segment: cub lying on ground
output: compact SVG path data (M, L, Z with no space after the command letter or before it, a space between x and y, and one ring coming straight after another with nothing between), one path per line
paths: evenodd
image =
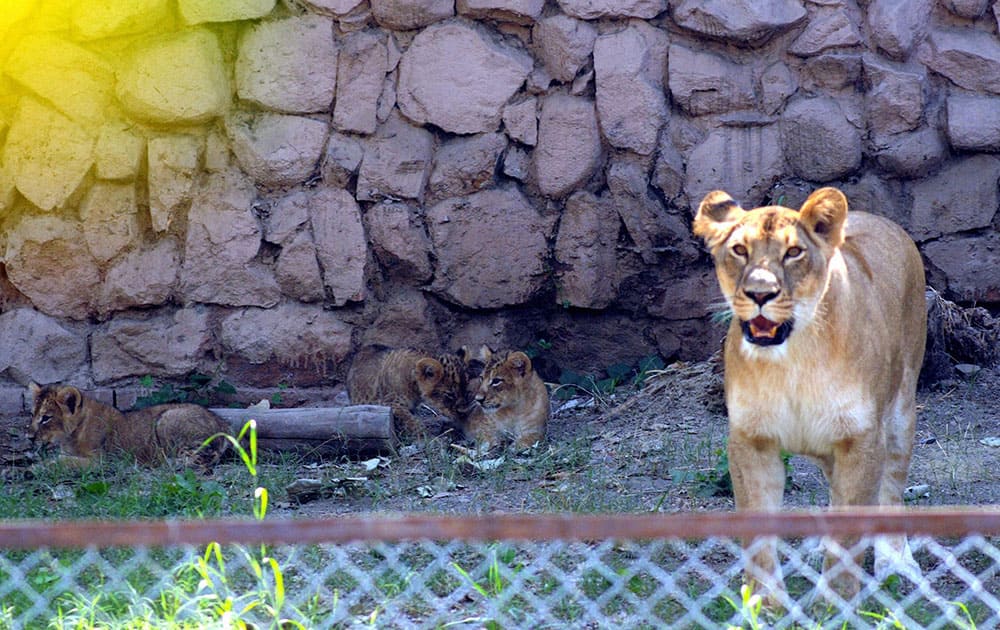
M780 449L808 456L818 464L829 482L832 506L901 505L911 455L915 420L915 391L926 339L925 283L921 257L907 233L887 219L860 212L848 212L847 198L837 189L827 187L813 192L798 211L776 205L745 211L726 192L710 192L701 203L692 228L711 250L720 287L733 315L724 346L725 388L729 417L728 453L737 510L780 510L785 478ZM748 579L762 587L773 606L783 600L784 586L771 540L748 559ZM920 573L903 536L876 543L876 575L881 580L894 570L916 580ZM848 599L858 592L858 578L828 551L820 592L834 591Z
M207 469L217 463L228 447L229 441L218 437L202 449L204 441L215 434L229 432L229 426L220 418L203 407L191 404L167 404L150 407L125 414L84 394L77 387L29 383L29 391L33 399L32 416L29 433L33 441L60 446L61 460L73 466L80 467L91 465L106 455L125 454L133 456L138 463L148 465L160 464L169 458L177 458L194 467Z
M505 440L512 440L515 448L528 448L544 439L550 412L549 396L545 384L532 367L531 360L523 351L507 351L487 355L480 383L475 395L476 406L470 413L464 427L465 435L474 442L496 445Z
M412 413L422 401L456 424L461 424L467 412L466 391L466 366L458 354L443 354L436 357L414 349L396 349L375 345L361 348L353 359L347 377L347 390L352 404L382 404L390 407L395 418L399 420L405 433L413 436L423 434L424 426Z

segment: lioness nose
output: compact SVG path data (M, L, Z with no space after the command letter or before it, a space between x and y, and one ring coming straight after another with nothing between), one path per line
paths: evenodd
M758 305L761 306L778 296L778 292L759 292L746 290L745 294Z

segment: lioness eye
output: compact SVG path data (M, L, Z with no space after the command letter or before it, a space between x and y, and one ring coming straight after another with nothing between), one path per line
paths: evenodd
M732 250L734 254L740 257L744 257L747 256L748 252L747 248L741 244L737 244L733 246Z
M797 258L803 254L804 250L801 248L794 246L786 250L785 257L787 259L792 259Z

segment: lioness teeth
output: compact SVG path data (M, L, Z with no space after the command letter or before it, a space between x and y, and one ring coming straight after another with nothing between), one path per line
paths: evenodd
M778 329L778 325L775 323L762 316L758 316L749 322L751 334L756 337L763 337L774 338Z

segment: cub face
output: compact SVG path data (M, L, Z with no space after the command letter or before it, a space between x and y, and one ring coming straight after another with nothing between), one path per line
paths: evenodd
M709 193L701 203L694 222L694 233L704 239L714 257L717 276L725 299L741 329L746 350L751 353L770 347L780 348L798 328L806 328L817 316L817 308L828 286L829 266L844 238L843 234L848 202L841 192L833 188L824 188L812 194L799 211L780 206L767 206L745 211L726 193L719 191Z
M420 359L415 366L415 377L422 399L441 413L456 421L461 420L469 409L465 399L466 380L465 375L465 366L457 355L444 355L438 358L425 357Z
M59 444L75 431L80 421L78 415L82 402L82 394L77 388L66 386L40 386L35 383L29 383L29 390L33 397L32 419L29 428L29 436L32 440L45 444Z
M523 352L518 351L507 354L493 355L485 364L480 385L476 394L475 399L484 410L490 411L511 405L525 390L525 382L533 373L532 365L529 357Z

